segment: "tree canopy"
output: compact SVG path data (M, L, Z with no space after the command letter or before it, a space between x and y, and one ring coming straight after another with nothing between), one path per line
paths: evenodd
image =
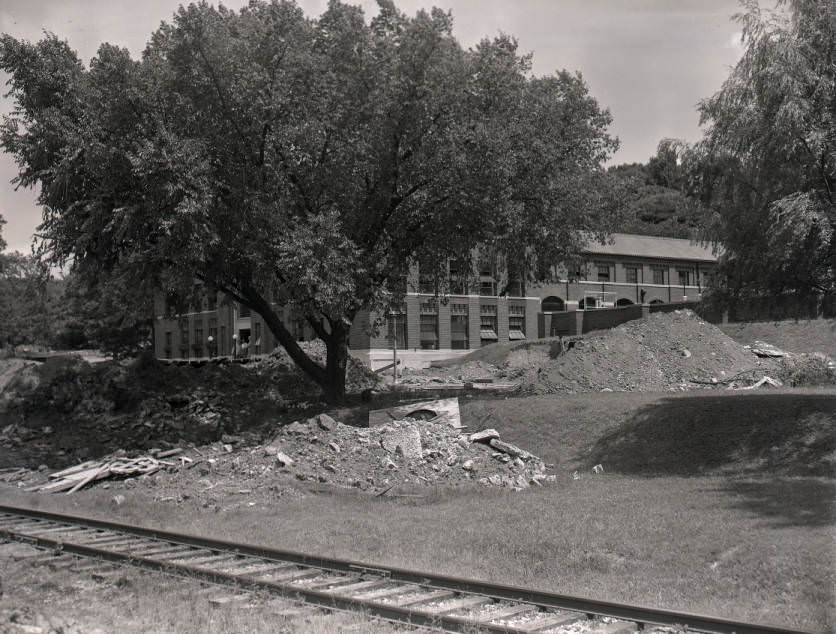
M741 23L745 51L718 93L700 103L699 111L707 133L689 156L692 184L712 210L705 236L723 246L718 283L725 296L796 294L807 298L836 290L836 200L833 193L836 170L836 25L832 4L815 0L785 0L774 11L762 10L755 0L747 0L737 20Z
M379 0L379 13L368 22L359 8L333 0L318 19L308 19L293 1L254 1L238 12L202 3L182 7L152 35L139 61L118 47L104 43L87 68L65 42L50 34L35 44L4 36L0 42L0 67L8 72L16 109L3 123L0 144L18 160L20 186L40 185L42 253L53 262L69 262L86 280L115 273L134 293L191 289L196 278L256 311L295 361L335 399L343 395L347 331L358 310L384 307L411 262L421 259L445 265L449 256L469 260L474 248L483 245L506 254L507 267L525 278L543 269L537 263L574 255L590 231L602 236L611 226L615 208L595 182L618 142L607 133L610 117L590 95L581 75L563 71L542 78L530 75L530 57L519 54L514 38L502 35L465 51L452 36L452 16L436 8L408 18L389 0ZM325 368L306 356L278 317L277 305L286 305L303 315L328 348Z
M690 149L684 142L674 139L661 139L657 149L657 153L644 164L638 163L617 165L609 168L608 172L620 186L620 195L625 207L622 219L618 227L623 232L667 237L686 238L694 237L698 232L706 212L696 199L690 196L690 184L686 168L686 157Z

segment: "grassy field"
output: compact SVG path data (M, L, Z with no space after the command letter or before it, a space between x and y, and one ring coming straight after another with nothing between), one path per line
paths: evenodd
M153 489L133 489L119 508L110 503L111 493L98 487L68 497L25 494L10 488L0 489L0 500L85 513L283 548L526 586L552 591L725 616L817 631L833 630L835 577L834 536L833 424L836 419L836 390L785 390L742 394L716 391L680 394L607 393L553 397L464 400L463 421L472 429L495 426L504 438L534 452L555 465L557 484L518 493L477 487L424 490L423 497L376 498L346 493L322 493L298 499L286 497L222 515L188 502L175 506L154 500ZM592 465L603 464L604 474L592 474Z
M742 344L751 344L757 340L768 342L790 352L803 353L821 352L836 359L836 319L818 319L811 320L747 323L732 323L718 326L730 337Z

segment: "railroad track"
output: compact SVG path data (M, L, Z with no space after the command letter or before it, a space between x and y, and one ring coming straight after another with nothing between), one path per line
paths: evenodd
M0 505L0 539L23 542L37 547L61 552L63 556L78 556L129 565L254 591L265 591L329 609L363 612L382 619L451 631L525 633L558 631L571 626L574 631L620 634L640 629L673 628L683 631L716 632L743 634L789 632L783 628L739 622L720 618L585 599L515 587L283 551L86 518Z

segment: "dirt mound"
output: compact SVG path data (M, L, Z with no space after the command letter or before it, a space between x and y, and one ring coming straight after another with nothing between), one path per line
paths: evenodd
M257 426L263 421L292 420L318 403L321 391L282 355L272 355L264 359L246 364L207 364L197 367L164 364L146 356L127 362L108 361L92 365L77 357L61 357L16 368L0 402L0 467L46 465L60 467L103 456L118 450L144 450L213 442L226 433L234 433ZM350 390L357 391L378 385L378 377L356 362L349 364L347 382Z
M448 424L406 419L377 427L359 428L343 425L324 414L303 422L296 422L283 428L263 451L284 470L293 473L296 479L321 482L362 489L384 489L388 487L474 481L487 485L520 489L547 481L544 462L527 451L501 441L494 429L465 436Z
M559 339L545 339L512 346L503 346L490 355L442 368L434 368L416 373L425 377L432 375L452 380L468 381L478 376L490 375L500 380L519 382L523 393L534 394L598 391L665 391L691 389L714 384L721 385L730 378L742 373L760 377L773 371L779 365L773 360L762 360L689 310L678 310L671 313L656 313L645 319L628 322L608 331L589 334L564 346Z

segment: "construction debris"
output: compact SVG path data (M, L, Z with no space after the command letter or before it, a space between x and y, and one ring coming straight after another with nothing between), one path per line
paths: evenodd
M775 387L782 387L783 383L779 380L773 379L767 376L765 376L753 384L748 386L735 388L741 390L751 390L766 386Z
M462 428L458 397L428 401L423 401L381 410L374 410L369 412L369 427L376 426L408 418L416 420L427 420L442 424L447 424L457 429Z
M378 493L389 488L444 483L454 485L472 480L485 485L521 490L535 484L554 481L555 477L547 474L544 462L526 450L501 440L497 431L489 428L466 436L452 424L449 417L432 410L435 414L431 420L421 420L408 417L367 428L356 428L335 421L333 429L323 430L316 417L286 425L259 454L286 457L277 468L298 480L355 488ZM439 402L406 405L405 410L419 413ZM257 474L261 471L257 464L253 464L248 468ZM444 404L451 406L456 399L449 399Z
M50 492L54 493L64 491L71 494L96 481L114 477L124 478L155 473L163 466L176 466L176 463L156 459L150 456L141 456L133 459L119 458L105 462L93 461L88 461L48 475L50 482L29 487L24 491ZM174 455L170 452L163 452L169 455Z
M786 356L787 353L768 343L756 340L752 346L744 346L750 349L752 353L759 357L778 358Z

